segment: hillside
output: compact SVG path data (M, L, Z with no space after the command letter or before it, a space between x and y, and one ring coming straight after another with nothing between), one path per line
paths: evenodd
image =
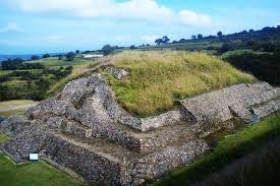
M224 62L215 57L202 53L179 52L173 51L166 51L156 52L151 51L149 52L124 52L113 56L111 60L115 69L124 69L130 73L127 77L120 79L116 78L106 70L106 67L100 68L99 71L107 75L119 102L125 108L130 112L140 116L145 116L154 115L171 109L175 105L176 100L194 96L202 93L240 83L247 83L256 81L255 77L237 70L227 63Z

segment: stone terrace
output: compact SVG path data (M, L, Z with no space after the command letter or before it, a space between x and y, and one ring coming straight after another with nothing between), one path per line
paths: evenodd
M27 159L29 153L39 152L41 156L53 163L75 172L82 177L89 183L95 185L114 185L132 183L136 185L142 184L145 180L158 177L175 168L189 163L209 150L208 144L201 138L226 126L227 122L235 118L243 120L245 125L253 122L256 118L260 119L280 109L280 89L272 87L265 82L248 85L244 84L236 85L181 101L177 109L154 117L144 118L137 118L128 113L117 104L114 95L105 78L98 73L88 78L82 78L68 83L62 92L53 98L43 101L39 105L28 110L26 114L9 119L0 125L0 131L9 135L10 139L1 149L17 162Z

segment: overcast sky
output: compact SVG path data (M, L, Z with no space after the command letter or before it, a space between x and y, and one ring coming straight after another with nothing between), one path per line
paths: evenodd
M204 35L216 34L220 29L223 33L231 33L247 29L260 29L266 26L273 26L280 25L280 0L237 0L233 1L215 0L123 0L0 0L0 54L34 54L72 51L77 49L82 50L92 50L101 48L104 44L119 45L124 45L128 46L132 44L153 43L155 38L167 35L173 40L178 40L181 38L190 38L191 35L201 33Z

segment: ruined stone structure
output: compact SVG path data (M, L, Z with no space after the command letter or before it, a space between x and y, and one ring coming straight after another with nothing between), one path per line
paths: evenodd
M238 118L249 124L255 118L262 118L280 109L280 89L271 87L268 83L244 84L236 85L188 99L179 101L178 108L158 116L146 118L137 118L128 113L117 104L114 94L109 86L105 77L100 74L95 74L87 78L83 78L69 82L57 96L42 102L37 106L30 109L25 114L8 119L0 125L0 131L9 135L10 139L1 149L17 162L27 159L29 153L37 152L49 162L72 171L78 174L91 184L96 185L114 185L131 183L135 185L142 184L145 180L156 178L177 167L187 164L210 149L208 145L202 138L223 127L226 122L234 118Z

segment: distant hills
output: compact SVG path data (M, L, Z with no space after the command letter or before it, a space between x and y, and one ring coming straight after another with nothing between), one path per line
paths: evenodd
M24 60L28 60L35 54L28 54L26 55L0 55L0 61L6 60L9 59L13 59L20 58ZM41 54L37 55L36 53L37 56L43 56Z

